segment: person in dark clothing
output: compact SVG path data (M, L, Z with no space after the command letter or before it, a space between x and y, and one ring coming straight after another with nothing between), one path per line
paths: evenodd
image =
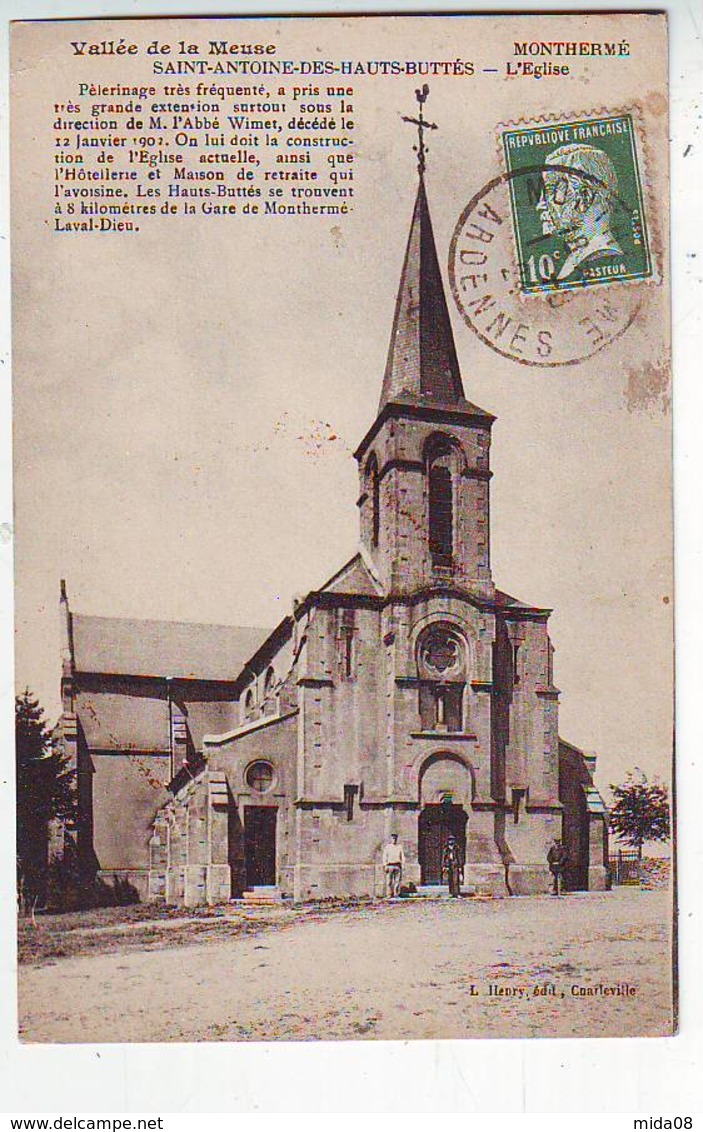
M460 887L463 876L463 868L456 839L452 836L450 836L444 851L442 859L442 866L443 870L447 875L450 895L457 898L460 894Z
M568 856L562 841L558 839L553 842L547 854L547 861L553 880L552 894L558 896L562 894L563 890L563 880L564 872L568 863Z

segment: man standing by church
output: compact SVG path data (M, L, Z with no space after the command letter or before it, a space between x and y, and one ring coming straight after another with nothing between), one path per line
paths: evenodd
M561 840L556 839L552 844L548 852L547 857L548 866L552 876L553 883L552 894L558 896L562 894L563 890L564 872L568 863L568 856L564 845Z
M392 898L399 896L402 879L402 873L405 862L404 850L398 839L398 835L393 833L390 842L385 845L383 851L383 862L385 877L385 889L387 897Z
M447 877L450 896L459 897L461 893L461 886L463 879L463 867L458 845L454 836L449 835L442 857L442 868Z

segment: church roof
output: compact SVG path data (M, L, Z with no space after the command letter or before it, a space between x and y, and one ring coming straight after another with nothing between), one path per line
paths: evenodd
M516 612L547 613L551 613L551 610L533 606L523 602L501 590L495 589L495 606L501 609L512 610Z
M322 588L320 592L328 593L347 594L366 596L379 596L381 590L374 580L360 553L358 553L334 575Z
M72 614L73 657L76 671L103 674L168 677L212 681L234 681L244 665L270 635L270 629L115 618Z
M462 408L466 407L459 367L439 264L423 177L421 174L397 298L391 338L381 396L379 411L389 402L408 401L417 404Z

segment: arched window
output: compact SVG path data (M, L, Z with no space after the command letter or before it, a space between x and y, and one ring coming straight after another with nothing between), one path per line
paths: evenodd
M461 450L449 438L439 435L431 438L426 449L426 459L428 506L428 536L430 555L434 567L451 567L453 563L455 535L455 497L456 485L461 467Z
M462 732L465 723L463 707L464 692L467 676L467 649L464 639L454 626L444 623L435 623L427 628L420 637L417 648L417 662L419 682L419 708L422 731Z
M264 685L264 693L266 697L272 694L275 682L275 672L273 666L268 668L265 676Z
M248 717L252 713L254 706L254 694L251 688L247 692L245 698L245 713Z
M366 464L366 489L371 502L371 543L374 547L378 546L380 526L380 490L377 458L373 453Z

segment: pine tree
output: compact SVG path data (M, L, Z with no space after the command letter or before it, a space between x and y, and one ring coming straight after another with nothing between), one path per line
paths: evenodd
M28 907L44 901L46 887L48 826L52 818L59 818L71 824L75 814L74 778L59 748L54 745L38 700L26 689L15 701L17 818L16 841L18 887L21 906Z
M617 786L611 784L615 804L610 808L610 826L620 839L636 848L641 862L643 844L648 841L668 841L670 834L670 815L667 788L656 781L650 783L643 772L636 768L636 775L629 774L625 782Z

